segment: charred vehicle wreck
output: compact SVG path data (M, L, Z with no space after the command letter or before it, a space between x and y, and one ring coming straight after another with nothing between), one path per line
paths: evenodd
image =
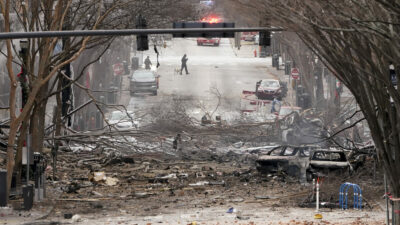
M345 172L351 172L353 168L348 160L344 151L326 149L322 149L317 146L308 145L302 146L292 146L287 145L283 146L279 146L272 149L265 154L259 156L256 161L256 167L259 172L271 174L285 174L294 177L298 177L303 182L307 180L310 181L312 178L325 176L332 172L344 173Z
M332 172L343 173L347 172L350 173L353 169L344 151L333 150L324 150L320 149L312 152L310 159L309 165L307 169L307 179L310 180L316 177L323 177L327 175Z
M287 145L285 146L279 146L272 149L264 155L260 155L256 161L256 166L257 170L263 173L284 173L294 177L299 177L305 179L306 174L306 170L309 164L309 160L312 149L317 148L313 146L291 146Z

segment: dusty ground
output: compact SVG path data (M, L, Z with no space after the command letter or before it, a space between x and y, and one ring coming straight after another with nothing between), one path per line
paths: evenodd
M313 217L315 213L312 196L312 184L301 185L296 179L282 175L261 174L254 169L254 164L249 155L238 155L232 152L222 156L208 150L197 150L178 152L128 155L123 157L108 155L103 151L98 150L90 152L82 151L74 153L70 152L60 152L58 168L58 181L48 181L48 188L48 200L37 204L31 212L6 209L1 210L0 224L59 224L63 223L94 224L188 224L195 222L199 224L384 224L384 213L378 203L383 192L382 183L374 182L372 172L362 169L350 177L332 175L323 179L321 186L321 202L330 202L332 206L320 209L324 220L315 220ZM352 210L343 211L335 207L338 202L338 190L341 183L347 181L356 182L362 186L365 201L362 211ZM106 180L94 181L93 172L104 172L105 178L117 178L117 184L110 183ZM67 214L76 215L81 218L65 219ZM20 204L22 200L13 200L14 205ZM226 212L233 207L233 213Z

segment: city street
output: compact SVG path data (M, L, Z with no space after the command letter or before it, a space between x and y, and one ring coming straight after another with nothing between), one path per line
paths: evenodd
M335 224L340 225L400 225L400 97L398 87L400 64L399 26L400 4L396 1L327 1L315 0L293 1L203 0L83 1L13 1L5 0L0 5L0 171L0 224L44 225L49 224L221 225L226 224L251 225Z
M242 90L249 90L254 91L256 82L262 79L273 78L274 76L267 73L267 66L271 66L271 58L259 58L252 57L253 52L257 45L249 45L243 46L241 51L234 51L229 39L221 39L221 43L219 47L209 46L197 46L195 38L177 38L167 42L169 47L159 49L160 54L159 58L160 66L157 71L160 76L160 87L158 96L152 96L143 94L132 96L128 109L135 110L153 105L160 102L164 99L173 96L178 96L184 99L190 99L194 105L202 104L207 111L211 111L216 107L218 100L215 91L219 92L222 100L221 105L218 109L217 114L221 115L225 118L239 112L242 92ZM187 54L189 75L184 74L180 76L181 59L184 54ZM143 53L143 58L150 56L154 68L156 64L156 56L151 46L150 50ZM192 117L199 118L205 113L194 108Z

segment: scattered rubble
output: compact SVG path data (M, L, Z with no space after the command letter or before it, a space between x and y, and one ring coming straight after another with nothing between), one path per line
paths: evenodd
M162 221L162 218L154 219L156 215L164 214L172 209L180 210L187 209L207 209L215 207L222 208L223 213L243 222L249 222L256 217L246 212L243 208L253 208L255 203L259 207L270 208L270 211L279 210L294 206L315 207L311 189L306 182L300 182L297 178L300 166L299 159L304 155L308 160L311 154L309 150L315 150L315 146L305 146L299 147L270 142L266 139L260 138L254 139L254 132L263 132L263 128L258 128L242 126L238 129L230 128L228 132L225 128L205 127L197 131L182 132L181 149L174 149L172 141L165 141L168 137L163 139L151 137L136 138L134 150L110 148L99 145L95 148L76 147L73 152L67 147L61 148L58 154L56 176L53 181L53 167L47 167L47 178L48 198L63 204L55 204L53 218L64 218L71 221L86 221L86 215L107 213L127 214L145 218L154 215L149 221ZM335 208L338 200L337 186L351 176L352 181L362 182L366 199L375 199L374 193L381 193L374 185L370 185L372 174L351 173L338 178L328 173L321 186L321 207ZM263 171L260 167L265 166L261 159L266 156L294 158L276 164L274 168ZM151 146L141 152L139 146ZM47 160L51 163L51 155L47 153ZM187 217L192 221L199 218ZM174 137L177 133L172 133L169 137ZM373 205L368 210L377 209ZM356 163L357 155L352 158ZM288 166L297 165L297 169ZM357 176L364 176L360 181ZM275 151L280 153L274 155Z

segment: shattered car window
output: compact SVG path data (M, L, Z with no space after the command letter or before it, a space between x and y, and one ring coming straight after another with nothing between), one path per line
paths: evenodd
M291 156L295 154L296 152L293 148L289 147L287 147L282 153L283 156Z
M281 155L282 150L283 149L280 148L276 149L270 152L272 153L269 155L273 156L277 156Z
M313 156L313 160L328 161L338 161L336 162L342 161L346 161L344 154L343 154L336 152L316 152Z
M310 150L308 149L303 149L301 150L299 155L301 156L299 157L310 157Z
M331 153L330 155L329 153L330 161L346 161L344 157L343 158L342 154L338 153Z

